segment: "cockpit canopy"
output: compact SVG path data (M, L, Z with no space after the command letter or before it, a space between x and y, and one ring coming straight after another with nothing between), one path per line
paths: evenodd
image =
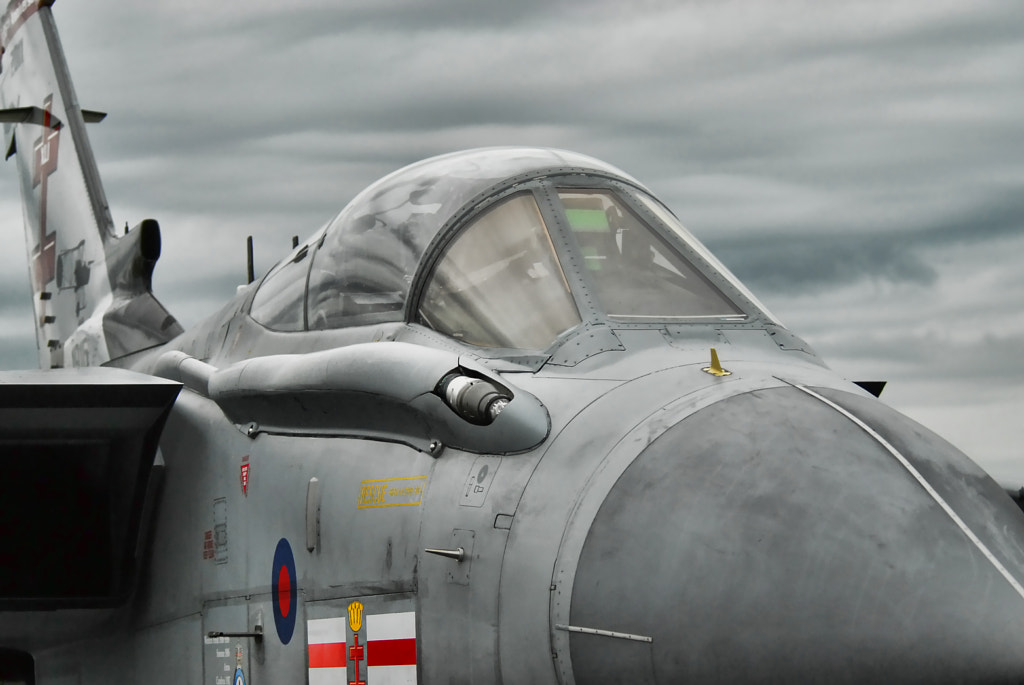
M585 321L618 325L746 320L767 315L751 294L636 181L613 167L580 154L546 149L503 148L472 150L429 159L394 172L361 192L339 215L266 275L252 303L251 316L269 329L284 331L321 330L398 321L418 323L478 347L546 350L564 333Z

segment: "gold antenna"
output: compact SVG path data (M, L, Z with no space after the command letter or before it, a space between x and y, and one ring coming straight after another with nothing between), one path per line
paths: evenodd
M702 371L718 377L728 376L732 373L726 370L721 366L716 349L711 347L711 366L703 368Z

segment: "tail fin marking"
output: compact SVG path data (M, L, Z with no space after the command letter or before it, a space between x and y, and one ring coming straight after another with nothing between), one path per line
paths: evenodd
M107 257L127 250L116 236L101 181L85 129L85 122L101 120L105 114L80 109L51 12L52 0L11 0L0 20L0 117L9 138L7 153L16 157L21 185L30 276L34 297L40 363L42 367L101 364L116 356L164 342L181 330L177 325L165 327L157 337L143 332L125 343L123 331L136 325L145 331L152 327L127 315L157 309L150 318L168 319L169 315L150 293L128 292L114 284L123 276L110 271L125 260ZM114 323L123 334L113 334ZM137 250L137 239L129 241Z

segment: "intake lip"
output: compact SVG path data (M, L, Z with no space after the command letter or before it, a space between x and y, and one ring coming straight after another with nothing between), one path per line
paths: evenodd
M1024 677L1024 599L1012 583L1024 563L1024 518L1002 490L964 455L937 436L875 400L836 390L815 390L819 397L787 387L754 391L715 403L675 424L646 447L618 479L590 524L572 581L569 623L553 631L569 631L568 650L575 682L725 682L763 680L784 682L985 681ZM957 516L976 537L980 547L953 521ZM932 495L909 471L915 469L934 491ZM620 635L581 632L576 628L598 629ZM886 444L907 458L902 465Z

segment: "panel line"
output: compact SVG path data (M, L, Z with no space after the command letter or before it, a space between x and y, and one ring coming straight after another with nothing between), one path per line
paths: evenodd
M881 445L905 468L970 540L1012 587L1023 600L1024 598L1024 588L1010 573L1006 568L914 466L893 446L871 427L847 410L803 385L789 383L794 387L822 402L841 414L857 425Z

